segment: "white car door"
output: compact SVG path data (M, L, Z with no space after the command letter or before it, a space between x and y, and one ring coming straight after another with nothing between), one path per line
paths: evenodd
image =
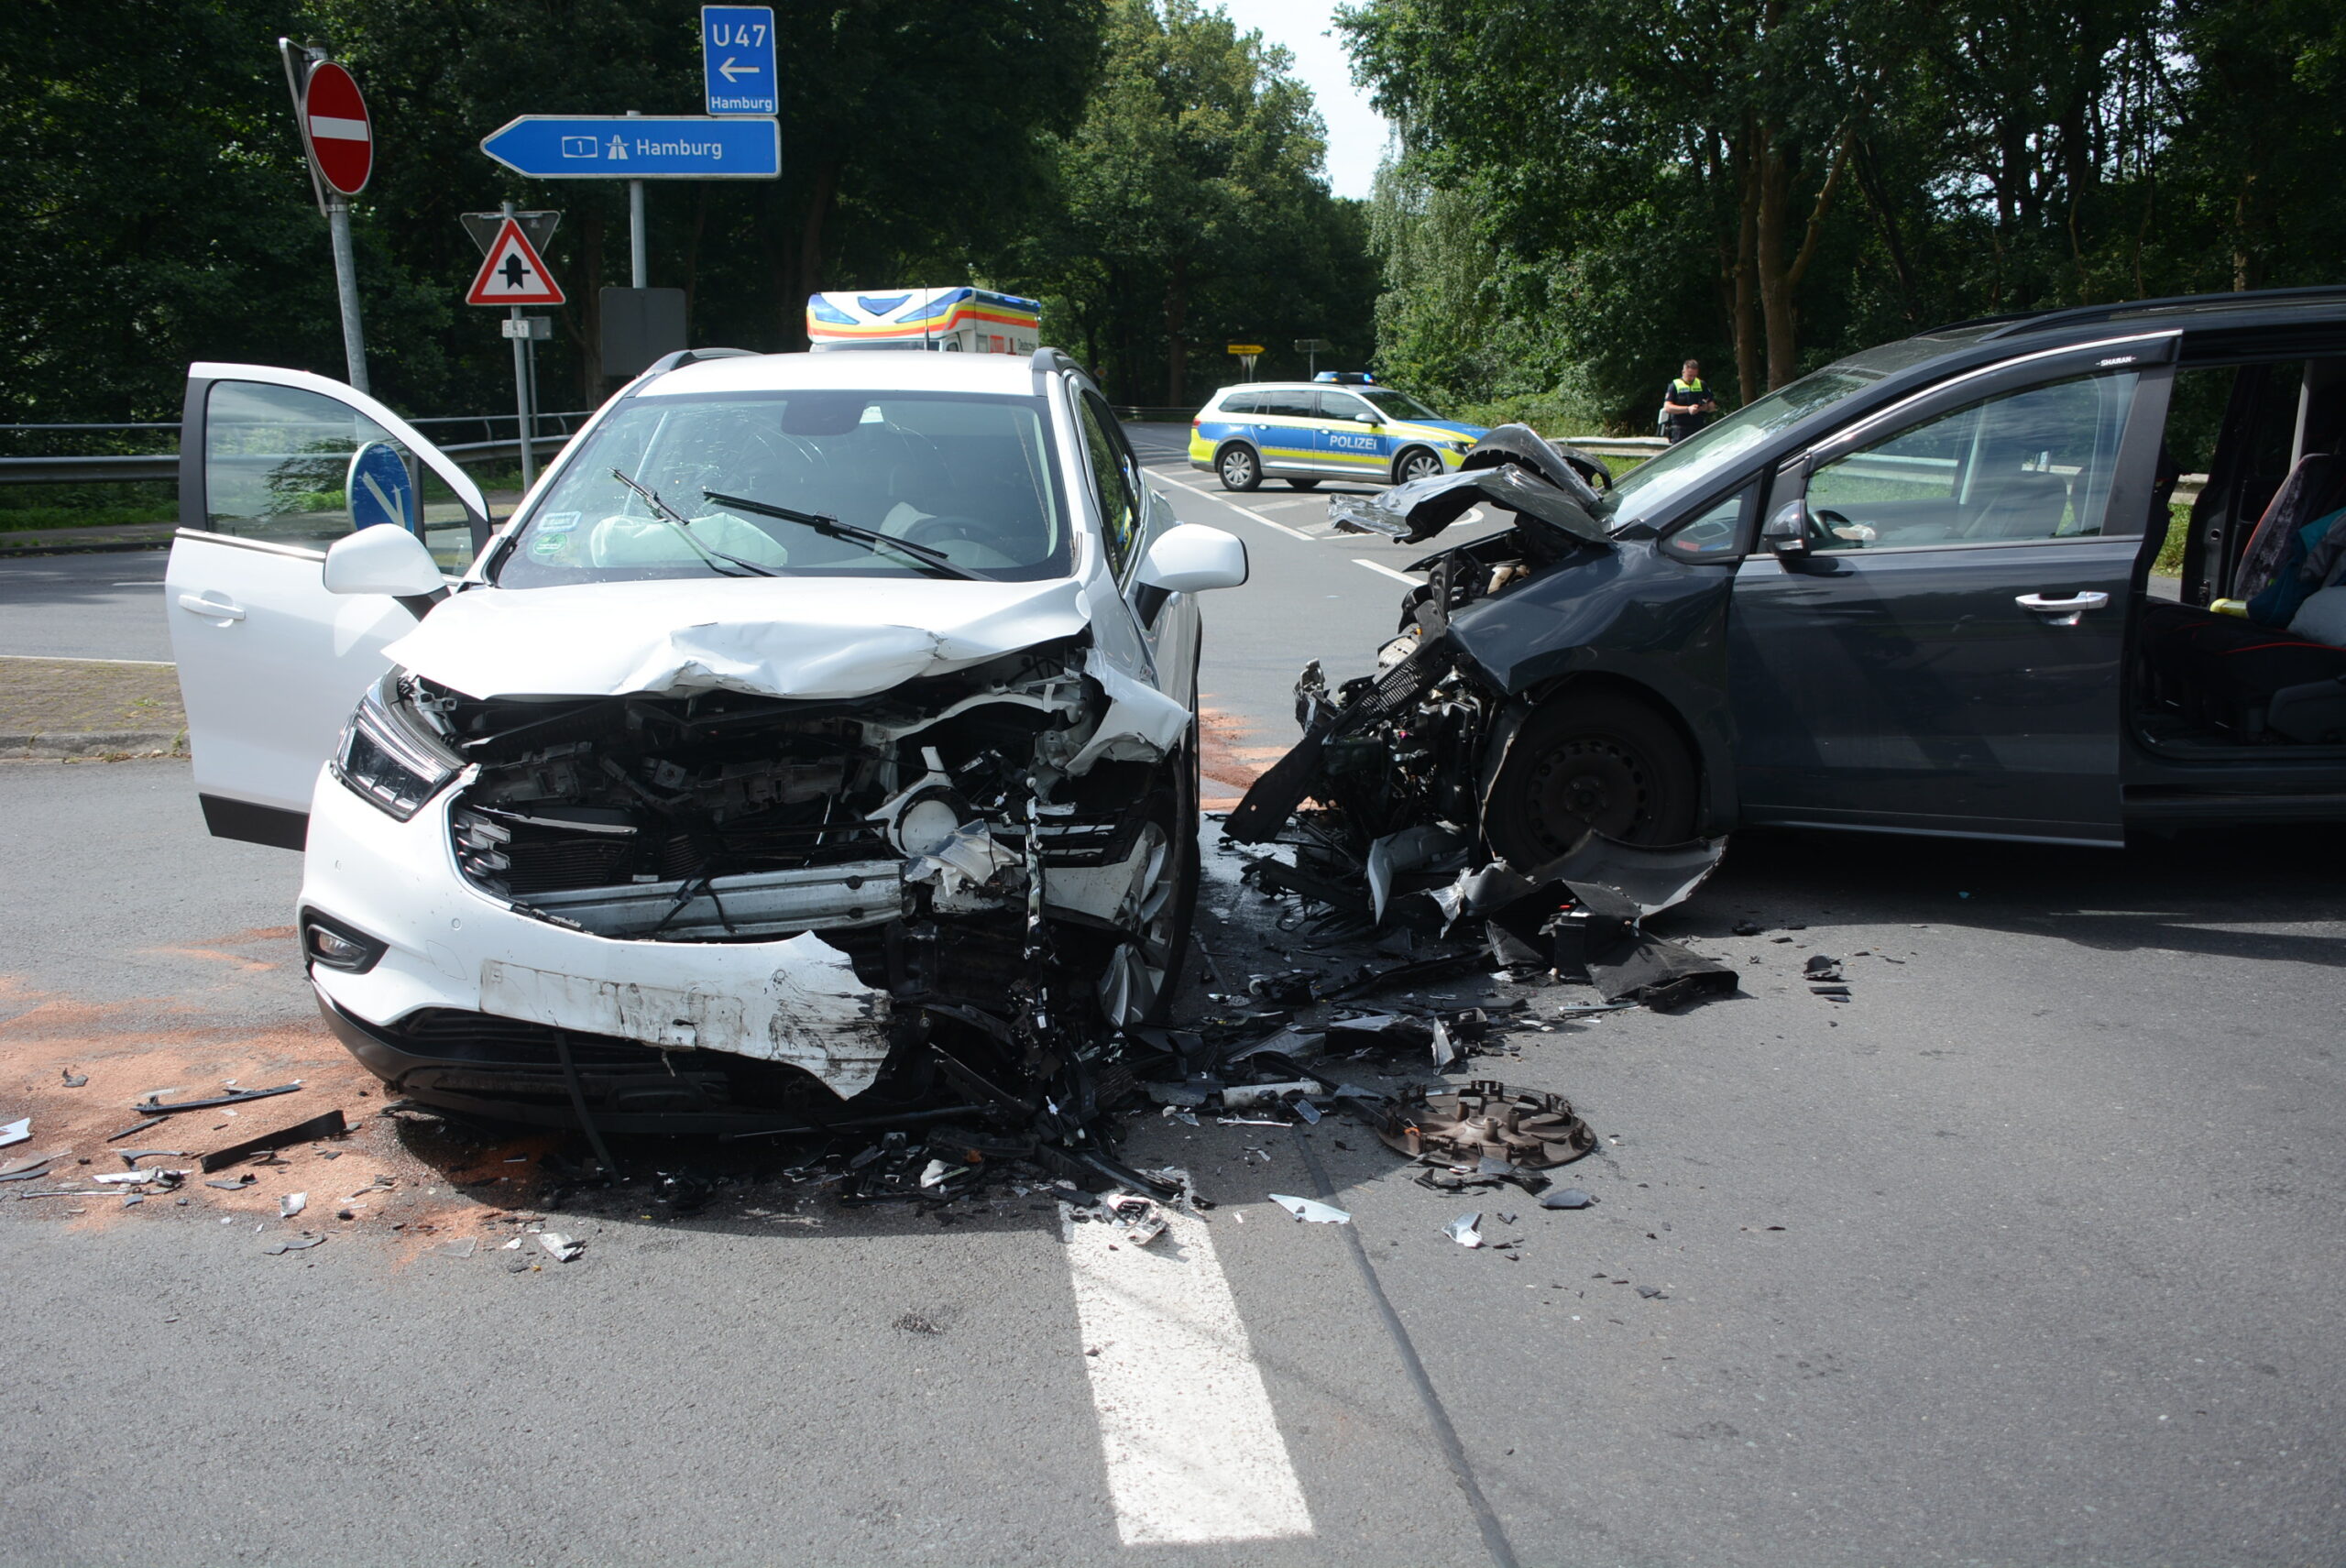
M213 835L301 849L314 781L360 693L388 667L380 650L413 626L430 602L326 592L321 577L326 547L362 521L397 519L422 537L446 572L460 572L488 537L487 501L471 477L397 415L351 387L306 372L265 367L202 363L191 366L181 438L181 523L166 569L166 602L200 801ZM379 446L393 450L411 477L405 491ZM368 453L356 496L345 489L361 452Z

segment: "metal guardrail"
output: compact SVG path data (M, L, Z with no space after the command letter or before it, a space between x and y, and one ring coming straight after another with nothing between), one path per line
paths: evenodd
M0 457L0 484L177 483L181 456L178 453L121 454L16 457ZM436 444L440 450L461 462L519 458L521 444L518 433L514 437ZM0 426L0 431L179 429L176 424L26 425ZM495 422L515 422L515 415L445 416L408 422L418 426L476 423L493 430ZM565 428L557 433L541 433L532 439L532 451L540 456L549 456L565 446L576 430ZM585 421L592 411L541 415L541 420Z

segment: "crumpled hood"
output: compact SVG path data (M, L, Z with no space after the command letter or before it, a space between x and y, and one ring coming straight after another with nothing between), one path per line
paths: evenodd
M1021 584L928 579L778 577L751 580L658 580L526 589L475 588L441 602L414 630L384 650L393 663L475 698L674 693L714 688L794 698L853 698L1080 632L1089 624L1078 581L1064 578Z

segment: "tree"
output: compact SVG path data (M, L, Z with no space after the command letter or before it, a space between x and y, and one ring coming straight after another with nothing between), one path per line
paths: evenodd
M1050 280L1063 313L1080 324L1091 355L1121 387L1135 389L1155 370L1167 405L1187 404L1194 394L1191 349L1231 332L1260 338L1345 335L1338 318L1351 310L1351 337L1363 338L1372 282L1365 266L1361 214L1329 196L1322 170L1325 135L1308 92L1290 76L1288 56L1192 0L1117 0L1107 21L1105 60L1080 125L1058 143L1056 188L1061 211L1054 234L1038 246L1032 270Z

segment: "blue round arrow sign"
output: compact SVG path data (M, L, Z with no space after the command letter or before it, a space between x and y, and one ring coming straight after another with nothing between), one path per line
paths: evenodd
M363 444L352 457L346 479L346 505L354 530L389 524L419 532L420 514L414 483L400 449L387 442L374 441Z

